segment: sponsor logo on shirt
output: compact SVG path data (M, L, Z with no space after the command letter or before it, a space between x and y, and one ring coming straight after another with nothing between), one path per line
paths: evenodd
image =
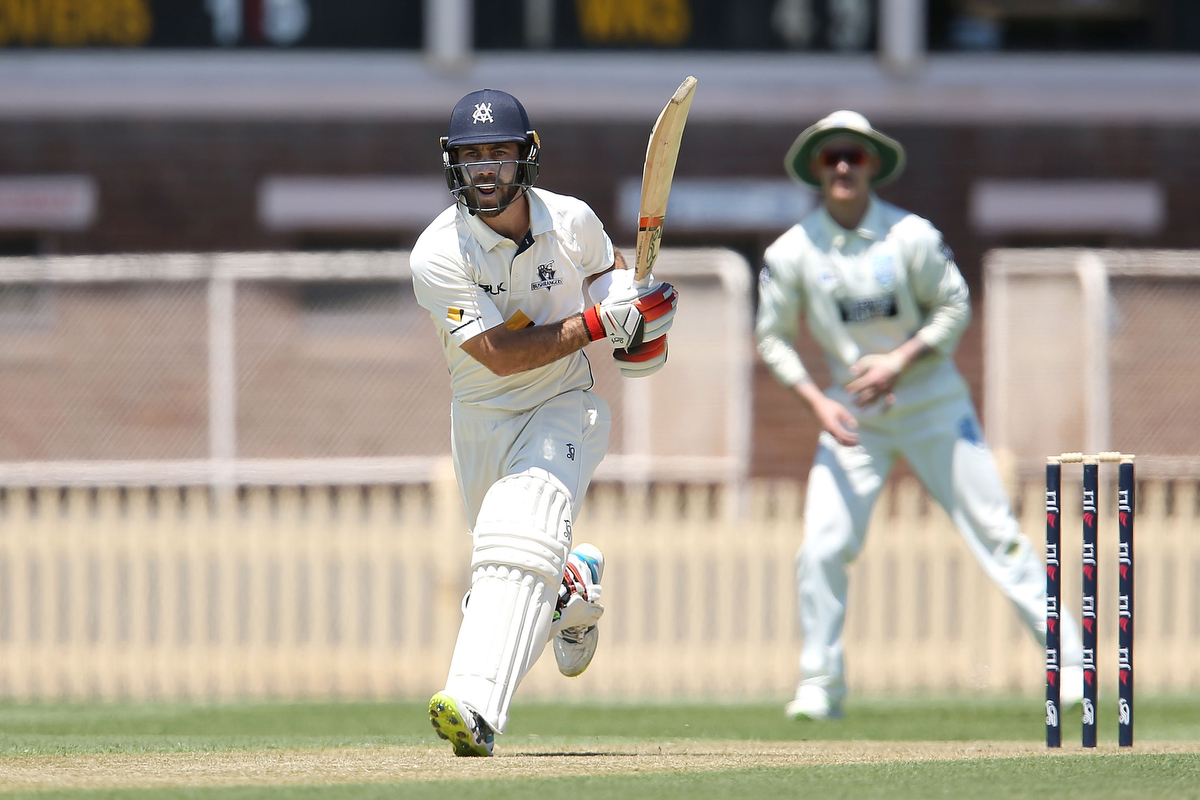
M556 277L555 261L552 259L544 264L539 264L537 268L538 279L531 284L531 290L546 289L548 292L553 286L557 286L563 283L562 279Z
M489 295L498 295L507 291L503 282L501 282L494 287L490 284L478 284L476 285Z
M867 322L873 319L894 317L898 315L898 308L895 295L890 293L863 298L843 299L839 301L842 320L849 323Z

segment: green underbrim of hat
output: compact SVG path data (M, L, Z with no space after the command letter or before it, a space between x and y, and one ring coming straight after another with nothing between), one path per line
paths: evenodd
M812 135L806 139L801 135L793 145L785 159L785 166L789 174L800 183L820 189L820 180L810 171L810 164L813 156L827 140L837 136L852 136L870 144L880 158L880 170L872 179L871 186L881 186L894 180L902 173L905 163L904 152L899 143L886 137L866 135L859 131L846 128L834 128Z

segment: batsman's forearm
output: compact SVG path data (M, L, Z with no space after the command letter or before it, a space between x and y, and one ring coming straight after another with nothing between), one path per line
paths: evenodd
M498 376L504 377L548 365L585 347L591 340L581 314L576 314L557 322L515 330L497 326L463 344L464 350Z

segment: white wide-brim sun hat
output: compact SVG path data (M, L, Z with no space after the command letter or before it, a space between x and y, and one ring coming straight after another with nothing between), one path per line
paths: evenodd
M839 109L803 131L796 139L785 157L785 167L788 174L800 183L820 189L820 181L810 168L812 159L826 141L836 136L849 134L866 140L880 158L880 169L871 182L873 186L883 185L897 178L903 171L906 159L904 150L899 142L875 130L865 116L857 112Z

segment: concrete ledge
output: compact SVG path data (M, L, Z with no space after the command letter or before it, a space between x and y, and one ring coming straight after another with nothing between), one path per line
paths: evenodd
M85 118L104 117L294 119L384 118L443 122L457 98L484 85L502 86L520 97L536 120L651 122L682 77L692 73L701 81L691 115L695 121L807 123L837 107L854 107L878 122L1116 123L1200 121L1200 56L934 54L911 77L892 76L873 56L696 53L485 53L451 71L435 69L418 53L140 52L66 53L23 52L0 54L0 118Z

